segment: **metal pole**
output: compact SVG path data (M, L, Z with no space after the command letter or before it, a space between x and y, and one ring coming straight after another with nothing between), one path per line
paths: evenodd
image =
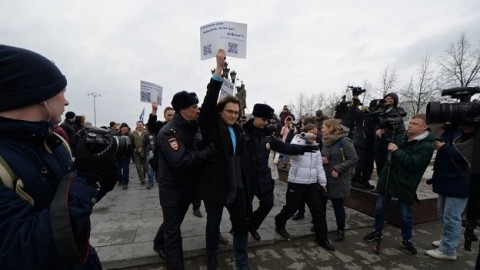
M94 127L96 127L96 97L101 97L101 94L96 92L92 92L87 94L89 96L93 96L94 108Z

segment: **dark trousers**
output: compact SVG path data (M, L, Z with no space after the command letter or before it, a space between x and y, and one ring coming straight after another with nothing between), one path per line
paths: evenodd
M192 209L195 210L199 209L201 206L201 200L199 199L194 198L192 201Z
M294 214L298 207L299 202L303 199L306 203L311 211L316 234L316 240L322 242L327 240L327 232L326 213L324 205L322 201L323 197L320 191L320 187L317 183L311 184L304 184L290 183L289 181L286 194L286 203L279 214L275 216L275 223L277 227L283 228L290 217Z
M226 206L229 212L232 225L233 235L233 243L236 261L236 269L248 269L248 253L247 249L248 245L247 214L247 195L244 189L237 189L237 190L234 202L230 205ZM205 208L207 213L206 236L206 245L208 260L217 260L220 230L219 230L223 212L224 206L219 204L212 204L205 201Z
M357 164L355 168L355 173L352 178L352 182L363 183L367 183L371 179L371 175L373 171L374 159L374 152L372 151L373 145L372 143L371 147L363 148L365 147L355 147L358 158Z
M332 204L334 210L335 218L336 218L337 230L345 231L345 222L346 217L344 205L344 199L342 198L331 198ZM329 199L325 196L324 195L322 200L323 204L323 208L326 212L326 206Z
M250 217L249 222L249 227L247 227L251 230L258 230L258 229L263 222L266 217L274 206L274 199L273 188L265 192L254 194L251 197L251 203L252 203L255 196L259 199L259 207L254 211Z
M183 258L183 252L181 232L180 227L190 204L190 200L185 200L185 202L174 206L170 205L166 206L162 206L163 217L163 221L154 239L154 249L164 249L167 257L167 267L169 270L178 269L184 269Z
M388 152L387 148L388 146L388 142L384 142L377 138L374 145L374 159L376 167L377 175L380 176L383 169L387 161L388 157Z

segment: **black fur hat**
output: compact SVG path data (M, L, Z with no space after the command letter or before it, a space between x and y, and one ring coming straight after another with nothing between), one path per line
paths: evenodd
M256 117L266 118L268 119L272 119L274 114L274 109L269 106L270 105L257 103L254 106L252 114Z
M182 92L177 92L173 97L171 104L173 108L176 112L179 112L180 110L188 107L195 104L198 104L199 102L197 95L193 92L181 91Z

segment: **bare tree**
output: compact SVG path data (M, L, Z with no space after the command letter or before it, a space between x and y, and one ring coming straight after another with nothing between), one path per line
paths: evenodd
M296 116L298 116L298 118L304 114L307 97L306 96L303 92L300 92L297 97L296 99L296 103L292 105L291 104L292 109L292 113Z
M384 70L382 75L380 79L380 84L376 92L383 97L387 94L391 92L393 92L393 90L397 83L399 79L397 72L395 67L391 68L388 65Z
M434 72L430 64L430 59L428 51L422 60L418 71L416 80L411 78L409 83L405 89L399 91L399 93L403 98L404 102L402 103L402 107L408 112L413 115L423 111L429 101L433 100L435 97L439 96L439 92L437 86L437 80L435 79Z
M465 34L461 34L461 35L457 42L450 44L450 47L445 51L445 55L441 56L439 60L439 64L441 68L442 74L445 79L445 85L449 87L458 86L465 87L479 80L480 62L480 49L471 49Z

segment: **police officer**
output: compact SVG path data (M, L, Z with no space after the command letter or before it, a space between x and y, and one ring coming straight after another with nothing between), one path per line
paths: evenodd
M112 145L105 145L104 152L100 157L88 152L85 139L80 141L74 165L67 146L53 131L53 124L59 123L65 107L70 104L64 95L67 83L66 79L59 69L48 59L32 51L0 44L0 156L4 162L0 162L0 269L103 269L94 249L89 245L90 225L89 217L96 202L112 189L119 177Z
M185 215L192 200L194 193L198 171L198 166L203 159L217 152L213 146L208 146L201 150L197 150L195 143L195 136L198 130L197 120L199 112L197 95L192 92L181 91L175 94L171 102L175 112L173 120L164 125L159 132L157 136L158 167L157 178L159 185L159 190L160 202L163 214L163 222L158 231L154 241L154 250L159 252L160 256L166 256L168 269L184 269L181 232L180 227Z
M253 238L257 240L262 240L257 231L264 220L273 207L274 203L274 183L268 163L270 149L283 154L294 155L304 154L306 152L312 152L318 150L318 146L314 145L300 145L286 144L281 140L272 136L272 132L266 127L269 123L269 120L273 118L274 110L268 104L254 104L253 113L254 118L249 120L242 126L246 133L248 149L250 153L250 177L252 184L250 190L251 200L252 202L255 196L259 199L259 207L253 212L249 218L249 222L248 229Z

